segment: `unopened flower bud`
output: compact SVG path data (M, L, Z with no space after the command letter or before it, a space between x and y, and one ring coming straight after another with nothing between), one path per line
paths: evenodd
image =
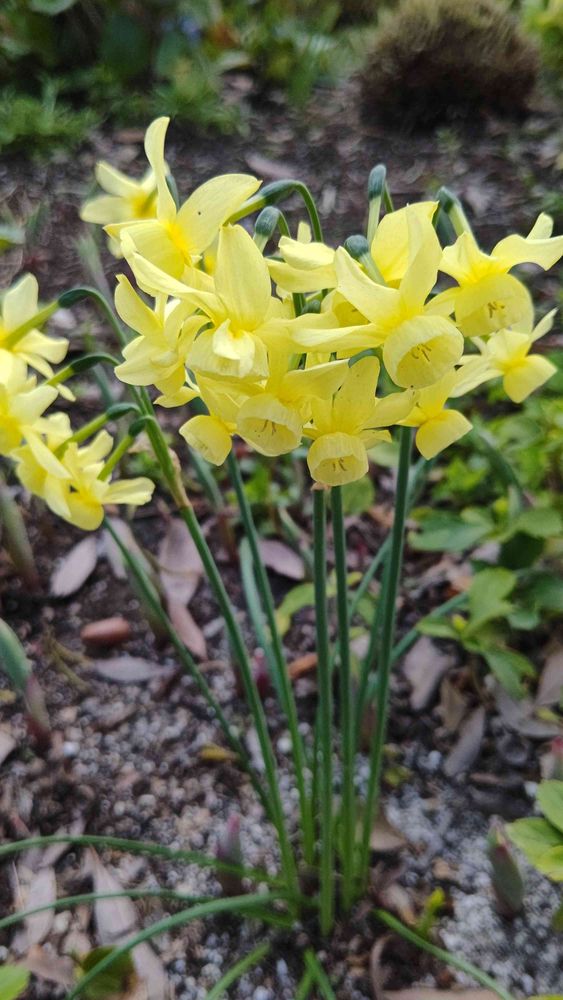
M242 865L242 851L240 833L241 820L239 814L231 814L219 838L216 850L216 856L217 860L229 865L238 866ZM225 895L229 896L240 895L243 891L242 879L237 873L219 870L216 875Z
M504 830L504 825L498 820L492 820L487 843L487 851L492 870L492 883L496 899L497 910L502 916L513 918L523 910L524 890L524 885L521 873Z

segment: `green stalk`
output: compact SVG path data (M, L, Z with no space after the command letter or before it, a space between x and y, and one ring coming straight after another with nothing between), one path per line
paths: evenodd
M168 616L157 599L153 588L137 558L125 545L115 530L109 518L104 518L104 525L117 545L153 613L167 634L175 649L183 669L193 678L204 698L216 717L232 750L236 753L243 767L247 773L269 817L273 820L268 799L244 746L230 725L221 707L185 645L174 628Z
M333 990L329 980L316 955L310 948L305 953L304 957L306 965L317 984L324 1000L336 1000L336 996Z
M272 877L262 870L239 865L234 865L196 851L174 849L161 844L111 836L83 834L77 835L54 834L52 835L32 837L0 845L0 859L35 848L42 848L57 844L64 844L78 847L91 846L159 858L166 860L196 865L202 868L212 869L278 887L283 887L284 883L280 877Z
M75 359L59 371L46 381L45 385L56 386L65 382L70 378L100 364L108 364L114 367L119 364L119 360L108 353L102 352L92 352Z
M342 869L342 899L345 912L350 909L354 896L354 886L356 811L354 780L354 767L356 742L354 726L354 709L351 670L346 556L347 552L341 487L333 487L331 494L337 589L338 637L339 651L339 691L340 735L342 751L342 800L341 823Z
M315 983L315 979L311 971L307 968L303 976L298 985L294 1000L307 1000Z
M263 187L260 192L251 198L229 218L228 222L233 223L269 205L275 204L279 201L295 193L300 195L306 207L311 224L314 240L319 242L323 241L322 227L315 202L308 187L302 182L290 179L271 182Z
M222 578L194 512L191 506L181 505L178 511L189 530L203 564L207 577L218 603L228 631L235 657L239 667L247 703L252 713L263 759L270 801L270 814L278 834L282 864L288 886L298 893L298 877L296 864L286 826L281 798L274 754L263 707L252 672L250 661L234 610L224 585Z
M304 743L300 733L296 703L286 663L275 615L275 607L269 580L260 552L259 539L250 504L246 494L237 460L231 452L228 459L228 464L252 557L263 608L269 629L271 648L276 668L276 674L281 695L281 704L287 719L291 738L295 775L299 798L301 815L301 828L305 861L310 864L313 860L314 844L314 834L311 802L306 790L305 777L306 761Z
M108 969L123 956L129 953L140 944L168 931L196 920L219 913L226 913L234 911L244 912L263 908L270 902L279 899L280 895L259 893L227 898L219 898L199 904L162 919L134 935L125 943L114 948L110 953L83 975L67 995L66 1000L74 1000L95 978Z
M361 666L360 679L356 701L356 733L360 733L362 720L366 706L366 700L374 664L377 658L380 635L380 629L382 609L382 603L379 599L375 612L370 633L368 649ZM385 562L384 578L391 545L391 536L387 536L372 561L353 598L350 613L351 619L355 612L370 583L382 562ZM407 513L415 503L425 482L427 472L431 467L431 463L422 458L412 468L409 480L407 507ZM382 581L381 595L384 591L384 581Z
M210 991L206 994L206 1000L219 1000L233 983L264 958L270 952L271 946L268 942L259 945L249 954L236 963L233 967L226 972Z
M321 753L321 772L319 785L321 842L320 847L320 920L321 932L326 935L332 928L334 917L334 869L332 725L333 708L331 663L329 643L328 608L326 588L326 493L324 489L314 489L313 494L314 526L314 577L317 655L319 741Z
M98 478L101 480L108 480L116 466L119 462L130 449L135 440L134 436L129 433L127 433L115 448L106 461L102 469Z
M12 349L27 333L34 329L42 326L60 307L60 301L56 300L40 310L32 317L9 333L3 342L2 347L8 350Z
M204 902L211 897L194 896L177 892L173 890L157 888L141 888L102 893L92 892L69 896L61 897L51 902L12 914L0 920L0 930L4 930L19 923L23 922L36 914L51 910L55 911L73 906L97 902L99 900L126 898L135 899L153 898L170 900L193 904Z
M377 690L376 721L370 755L370 766L364 818L360 864L360 873L363 885L367 883L369 867L370 838L379 802L383 757L387 725L392 651L396 616L396 603L401 569L404 540L404 532L408 500L408 491L412 435L410 428L402 427L400 431L400 450L396 492L394 521L391 536L391 548L381 598L382 611L381 618L381 638Z
M448 965L458 969L473 977L478 983L493 991L502 1000L515 1000L514 996L498 984L495 980L468 961L434 945L411 930L390 914L377 908L373 913L387 927L399 935L405 940Z

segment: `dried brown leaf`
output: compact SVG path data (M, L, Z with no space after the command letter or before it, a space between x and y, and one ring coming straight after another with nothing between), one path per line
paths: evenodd
M190 612L185 605L174 600L168 600L168 611L170 619L176 631L186 646L194 656L202 660L207 660L207 645L202 631L193 618Z
M55 955L38 945L33 945L21 963L35 976L67 988L71 987L74 982L74 962L70 957Z
M138 975L146 989L147 1000L167 1000L171 992L170 986L163 963L148 943L140 943L134 950L133 955L134 964Z
M563 648L559 648L550 653L546 660L541 676L535 701L538 706L545 706L558 705L563 695Z
M377 819L373 827L370 842L371 849L378 853L390 853L400 850L406 843L405 839L401 833L393 827L384 814L380 814Z
M57 895L55 873L52 867L42 869L34 875L29 885L27 893L27 906L37 907L51 903L55 900ZM55 910L47 910L43 912L34 914L26 918L25 925L28 947L41 943L50 931L55 915Z
M16 746L16 741L8 730L2 727L0 730L0 766L8 756L12 753Z
M260 555L265 566L279 574L293 580L300 581L305 578L305 570L303 561L300 555L284 543L268 538L259 540Z
M195 593L203 572L203 567L194 542L185 524L179 518L173 518L168 523L166 532L160 545L158 555L160 579L166 598L170 602L187 605Z
M109 899L97 899L94 905L94 911L99 941L101 945L114 944L137 928L138 921L137 912L133 903L128 897ZM95 851L88 850L88 861L91 869L94 891L99 894L123 891L123 886L115 875L101 863Z
M486 714L483 706L478 706L467 719L461 728L459 738L447 757L444 766L444 771L450 778L462 772L469 770L479 754L484 734Z
M169 671L150 661L141 657L123 655L123 656L94 660L92 666L96 673L102 678L119 683L128 684L142 683L154 679L162 679L168 675Z
M405 676L411 685L410 704L413 711L421 711L428 706L439 684L447 670L454 665L455 661L454 657L443 653L433 641L428 636L422 636L409 651L404 660L402 669Z
M50 585L51 595L55 597L66 597L78 591L95 569L98 559L98 540L96 535L90 534L76 545L64 556L51 576Z
M504 724L521 735L534 739L542 740L557 736L561 733L561 727L556 720L552 721L537 717L536 711L538 707L531 699L527 698L517 700L512 698L499 683L494 690L496 705L498 711Z
M439 709L443 722L445 728L452 733L458 729L467 711L468 705L468 699L464 693L447 677L445 677L440 687L440 702Z

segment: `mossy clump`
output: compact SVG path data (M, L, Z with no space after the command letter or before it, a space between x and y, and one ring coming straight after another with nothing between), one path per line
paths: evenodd
M537 77L539 62L537 50L533 42L525 36L516 19L501 2L491 0L403 0L397 8L382 18L375 42L362 74L362 100L364 116L368 120L379 118L411 127L473 114L485 108L504 114L522 114Z

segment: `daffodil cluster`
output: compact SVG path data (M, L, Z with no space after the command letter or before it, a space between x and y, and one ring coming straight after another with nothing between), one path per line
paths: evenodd
M144 145L151 170L138 185L102 164L97 177L110 193L85 204L82 218L104 222L115 252L127 260L138 288L123 274L118 277L115 302L120 317L135 333L116 372L121 380L133 386L155 386L159 405L173 407L195 402L196 412L179 429L188 444L217 466L227 458L235 434L263 455L278 456L309 440L308 463L313 480L329 486L355 481L367 472L369 448L388 437L396 424L416 427L416 443L423 456L429 459L466 433L472 425L451 402L490 379L501 378L507 395L517 403L548 379L555 369L543 355L534 352L534 342L552 326L553 313L534 326L534 308L528 289L511 271L517 264L532 263L548 269L563 255L563 237L552 238L552 220L542 214L527 237L512 235L500 241L489 255L479 248L471 231L463 231L452 245L441 247L435 226L438 203L425 200L385 214L360 255L313 240L307 224L300 225L296 240L284 234L273 257L264 257L258 240L232 218L242 218L261 185L251 176L230 173L205 182L180 206L176 205L163 152L168 119L160 118L149 127Z
M143 504L151 497L154 486L150 480L142 478L110 483L112 439L105 429L95 430L104 420L95 422L92 441L85 443L90 426L73 432L69 416L63 411L47 412L61 396L68 402L73 400L72 392L54 374L51 365L63 361L69 347L64 338L47 336L39 329L58 308L57 301L40 309L38 305L38 286L35 278L28 273L3 295L0 318L0 456L13 460L18 478L24 487L44 500L58 516L86 530L96 529L103 519L104 503ZM39 382L37 372L44 378Z

